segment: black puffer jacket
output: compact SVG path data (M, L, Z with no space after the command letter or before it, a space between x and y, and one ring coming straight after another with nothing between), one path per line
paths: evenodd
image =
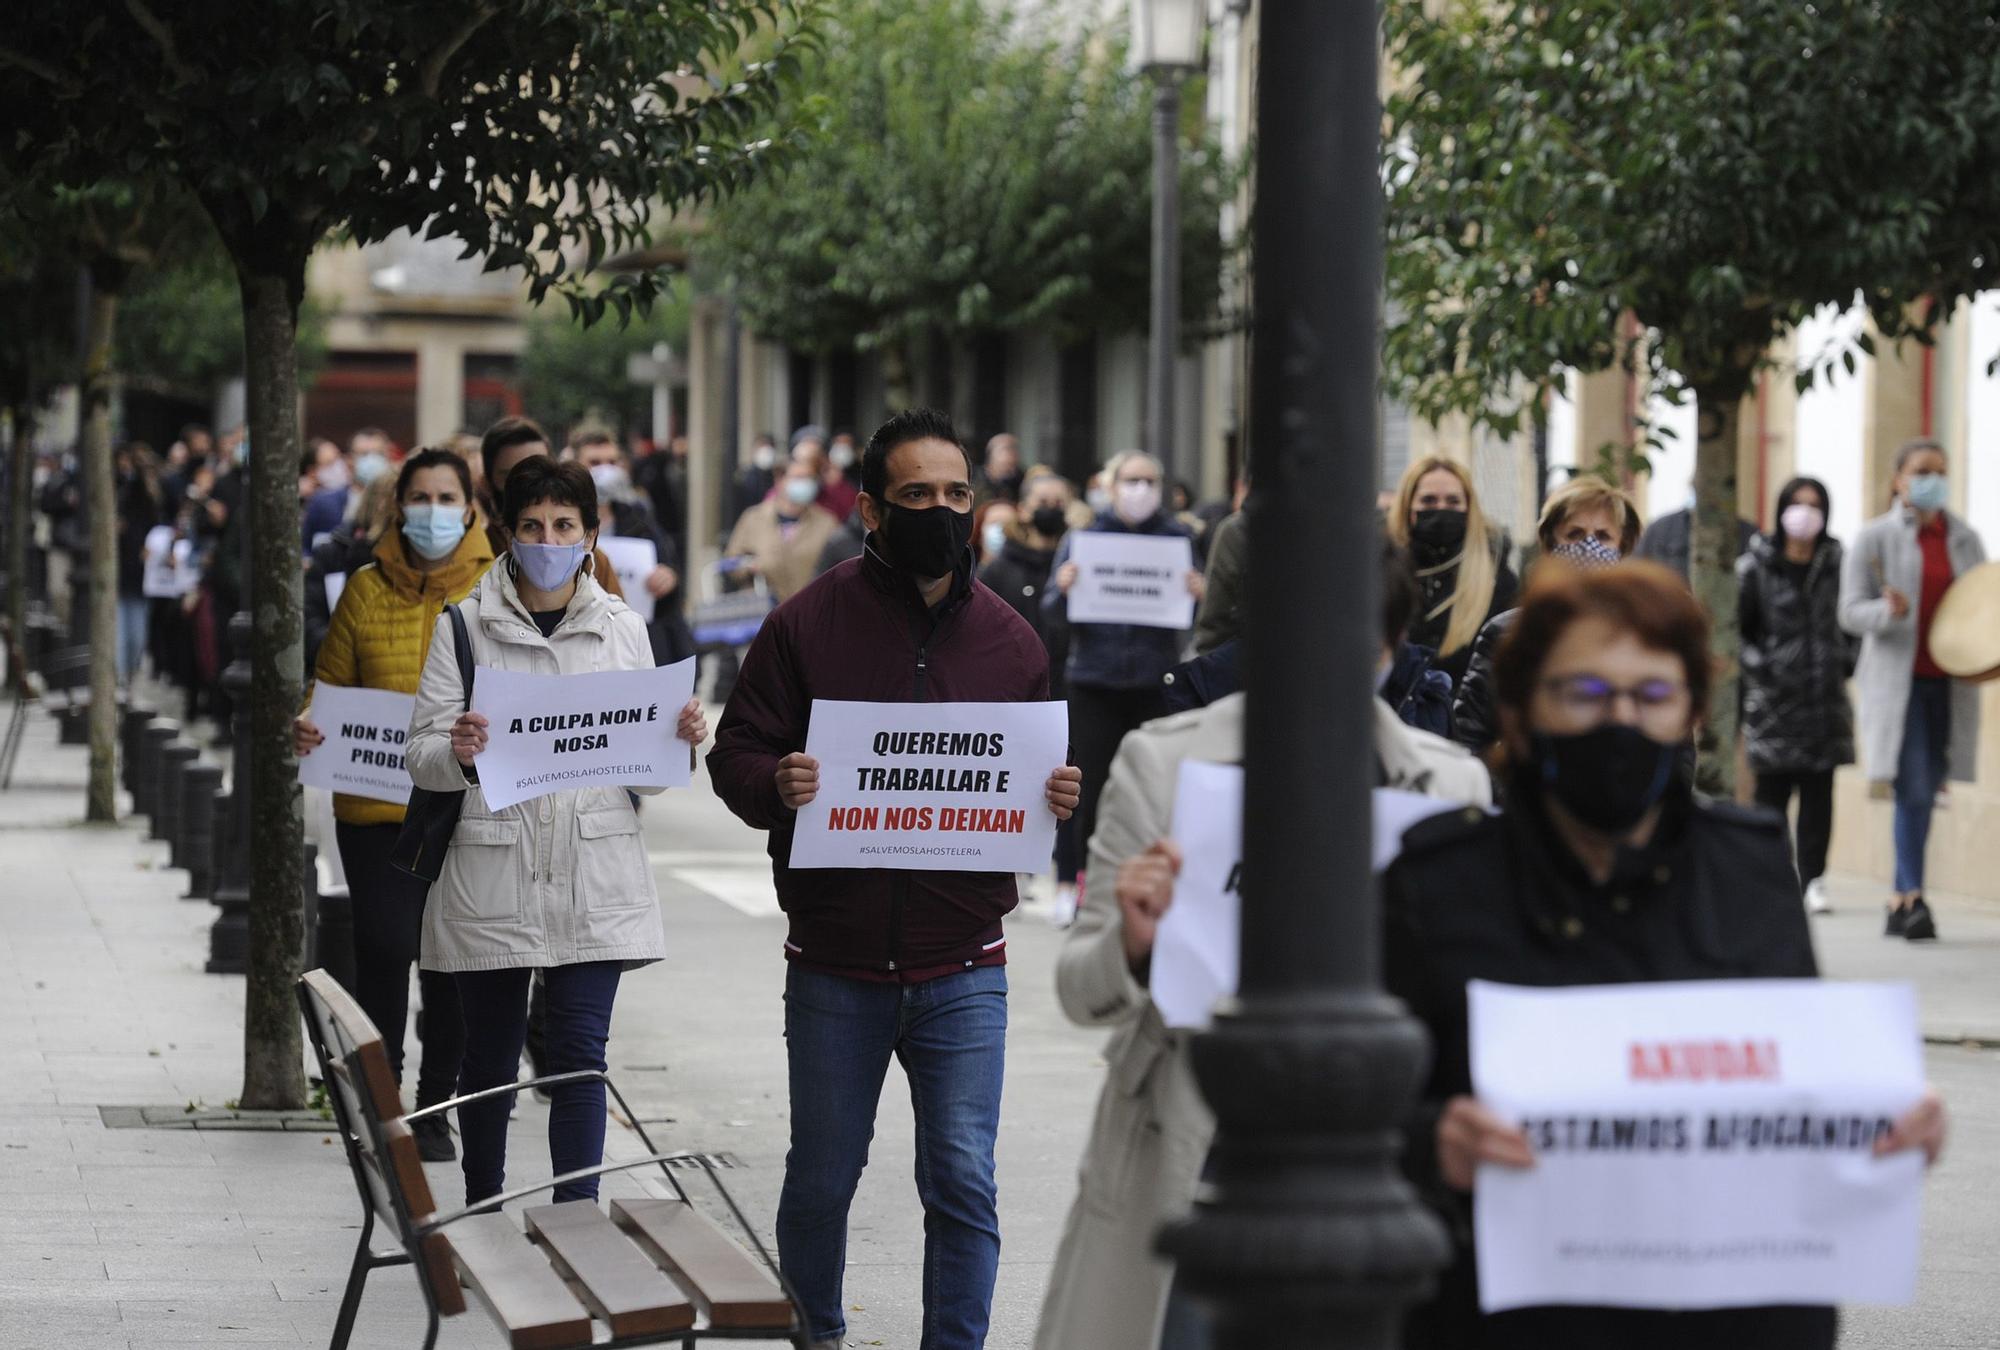
M979 572L979 579L1003 599L1035 629L1050 657L1051 698L1061 698L1067 693L1063 673L1068 647L1068 628L1050 621L1042 606L1042 597L1048 587L1056 551L1036 549L1024 541L1009 538L1000 554L989 560Z
M1499 646L1519 613L1519 609L1509 609L1494 616L1483 626L1472 645L1470 658L1454 696L1451 712L1450 738L1478 755L1498 738L1498 726L1493 703L1493 660Z
M1781 542L1761 534L1737 561L1743 690L1743 725L1748 761L1760 772L1820 772L1855 761L1852 711L1845 686L1856 660L1854 642L1837 623L1843 551L1838 541L1822 535L1811 561L1802 569L1785 561Z

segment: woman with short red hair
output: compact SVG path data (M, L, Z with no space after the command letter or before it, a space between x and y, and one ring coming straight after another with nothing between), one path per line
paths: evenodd
M1407 1132L1406 1167L1463 1241L1434 1299L1411 1316L1404 1342L1411 1347L1532 1347L1536 1350L1638 1345L1756 1346L1761 1350L1832 1350L1837 1314L1832 1307L1750 1307L1674 1313L1607 1307L1537 1307L1484 1315L1478 1311L1468 1195L1478 1166L1532 1166L1529 1140L1471 1095L1466 989L1469 979L1545 987L1655 981L1816 976L1815 960L1785 827L1776 815L1695 797L1683 771L1681 749L1703 717L1711 685L1708 620L1676 574L1651 563L1622 563L1602 570L1542 569L1495 659L1494 682L1506 810L1498 816L1455 812L1413 828L1385 880L1385 982L1429 1028L1437 1051L1431 1077ZM1879 1143L1879 1152L1921 1147L1934 1160L1944 1138L1943 1108L1931 1094Z

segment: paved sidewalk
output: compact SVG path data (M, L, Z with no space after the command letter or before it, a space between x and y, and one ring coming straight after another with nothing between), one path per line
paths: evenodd
M242 980L203 974L212 907L178 899L186 883L136 825L81 827L83 750L55 745L53 720L36 715L14 788L0 799L0 1024L10 1031L0 1050L0 1349L138 1350L175 1344L326 1345L359 1223L359 1207L339 1148L329 1134L106 1127L103 1107L225 1109L240 1085ZM788 1116L781 1031L782 923L770 901L761 837L737 824L698 780L695 789L648 800L642 821L660 878L671 948L668 960L630 976L621 993L611 1049L612 1070L661 1144L725 1154L739 1199L767 1235L782 1174ZM1068 1026L1055 1004L1050 973L1061 936L1030 915L1011 924L1010 1058L999 1162L1005 1248L989 1347L1026 1350L1103 1070L1097 1036ZM1989 1277L2000 1239L2000 1054L1934 1044L1929 1060L1956 1114L1953 1151L1930 1185L1923 1284L1916 1308L1851 1312L1844 1343L1858 1347L2000 1347L2000 1299ZM2000 947L2000 907L1939 898L1944 942L1923 948L1880 938L1878 900L1868 886L1838 884L1836 914L1814 921L1823 964L1832 976L1916 980L1923 995L1926 1031L1941 1041L2000 1032L1993 976ZM922 1226L914 1192L908 1091L892 1068L873 1152L854 1210L848 1286L852 1346L913 1347L917 1341ZM410 1272L392 1269L373 1276L353 1344L372 1350L418 1346L424 1317ZM523 1097L510 1153L513 1179L547 1176L543 1107ZM443 1346L498 1346L485 1317L475 1313L445 1323ZM433 1188L448 1207L463 1195L455 1164L432 1167ZM613 1126L613 1156L635 1156L636 1137ZM607 1193L634 1193L657 1183L628 1178L607 1184Z

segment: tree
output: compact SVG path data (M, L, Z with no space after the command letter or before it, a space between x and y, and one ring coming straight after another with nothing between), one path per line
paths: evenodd
M1542 395L1570 369L1591 373L1625 361L1656 391L1695 398L1699 422L1692 584L1714 622L1719 679L1702 740L1704 786L1731 788L1736 720L1735 463L1739 409L1775 341L1822 305L1865 303L1881 336L1929 341L1928 315L1994 283L2000 264L1991 225L2000 209L2000 21L1991 5L1803 5L1790 0L1570 0L1560 6L1456 0L1442 8L1419 0L1388 0L1388 51L1405 78L1387 99L1388 379L1422 416L1464 411L1506 435L1541 415ZM1857 359L1850 348L1825 354L1822 370ZM1637 317L1637 339L1619 336L1626 316Z
M1126 67L1121 42L1043 35L1010 11L975 0L855 0L830 24L823 56L802 77L813 140L785 169L724 202L697 242L698 263L728 282L755 330L804 352L879 351L893 402L906 402L913 355L931 334L961 337L1041 324L1063 341L1096 332L1144 331L1149 309L1151 158L1149 87ZM1211 141L1199 137L1183 157L1183 311L1195 325L1215 317L1222 252L1218 212L1238 180Z
M187 257L152 269L136 279L122 302L115 346L115 360L124 388L144 388L201 403L211 400L219 384L244 374L243 314L240 291L231 262L203 218L200 235ZM301 381L306 381L324 362L328 311L309 293L302 304L298 322L297 359Z
M18 186L12 211L0 210L0 312L13 317L0 325L0 411L7 415L11 437L7 470L8 510L6 531L7 617L9 632L17 644L24 640L32 483L30 446L35 416L73 370L75 289L73 273L57 263L48 235L34 227L22 209ZM21 662L11 661L8 675L18 697L26 692L27 671Z
M624 325L585 325L572 315L543 312L531 326L520 366L521 393L526 407L558 438L565 436L569 429L593 417L606 421L623 437L629 437L642 426L649 427L652 386L633 384L628 375L627 358L648 353L660 342L685 355L691 323L685 282L678 283L655 304L649 314Z
M300 800L288 728L302 692L301 574L298 553L296 329L309 254L335 228L366 244L403 229L456 238L489 269L518 268L535 302L555 289L589 319L648 305L660 283L651 273L620 277L602 289L587 289L569 254L581 250L585 273L608 249L644 244L653 210L708 198L753 174L766 148L745 138L772 115L781 78L796 58L782 35L768 60L707 81L694 72L728 67L751 36L795 14L784 0L451 0L412 5L399 0L185 0L164 13L140 0L18 13L0 38L2 164L79 185L144 171L174 176L199 198L233 263L244 309L248 414L251 610L251 889L244 1106L297 1108L305 1096L294 992L302 943Z

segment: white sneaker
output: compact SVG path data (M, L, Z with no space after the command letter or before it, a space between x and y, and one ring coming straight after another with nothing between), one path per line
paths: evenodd
M1077 909L1077 889L1074 883L1059 883L1049 906L1048 917L1052 926L1058 929L1065 929L1073 924Z
M1823 879L1814 879L1805 889L1805 902L1808 912L1815 915L1832 913L1833 908Z

